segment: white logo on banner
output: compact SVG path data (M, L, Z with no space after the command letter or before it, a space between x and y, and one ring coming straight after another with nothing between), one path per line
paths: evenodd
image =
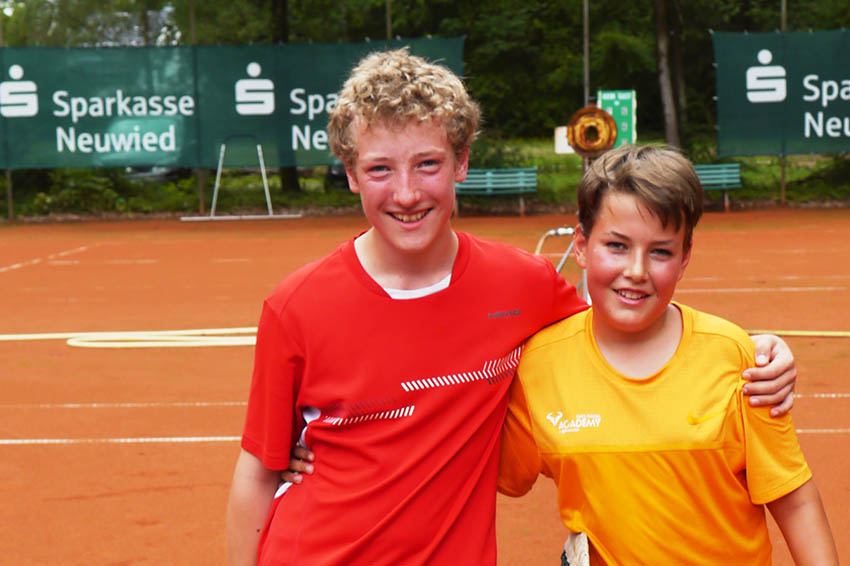
M275 112L274 84L271 80L258 78L262 70L260 65L254 61L247 65L247 74L252 78L238 80L235 84L235 90L236 112L241 115L269 115Z
M24 73L23 68L16 64L9 68L9 75L12 80L0 82L0 114L5 117L30 117L38 114L38 103L37 88L35 82L22 80Z
M779 65L770 65L773 58L772 54L768 49L763 49L756 55L761 66L754 66L747 69L746 76L747 99L751 102L757 103L772 102L780 102L786 99L786 72L784 67Z

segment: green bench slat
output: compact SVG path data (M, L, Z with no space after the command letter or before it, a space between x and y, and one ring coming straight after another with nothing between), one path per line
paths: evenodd
M730 189L741 188L740 163L730 163L728 164L695 165L694 168L705 190Z
M469 169L465 180L455 185L457 194L477 195L498 194L521 194L537 192L537 167L527 168L477 169Z
M728 212L730 208L728 190L742 188L740 173L740 163L726 163L722 164L694 165L694 168L700 181L704 190L723 190L724 209Z

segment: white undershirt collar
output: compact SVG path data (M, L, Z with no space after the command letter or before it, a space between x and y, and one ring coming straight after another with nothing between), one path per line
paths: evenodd
M451 279L451 272L445 278L431 285L422 288L414 289L392 289L383 287L384 291L392 298L402 300L415 299L424 297L433 294L449 287Z

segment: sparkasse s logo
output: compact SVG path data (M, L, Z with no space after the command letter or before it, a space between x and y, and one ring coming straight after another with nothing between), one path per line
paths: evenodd
M258 78L263 70L257 62L250 62L245 70L251 78L238 80L235 84L235 90L236 112L241 115L269 115L274 113L275 105L274 84L272 80Z
M747 99L754 103L764 103L781 102L785 100L787 92L786 83L786 69L780 65L770 65L773 59L771 51L767 49L763 49L758 52L757 59L761 65L749 67L746 72Z
M13 80L0 82L0 114L4 117L31 117L38 114L38 106L37 85L32 81L23 81L24 70L20 65L14 64L8 69L9 77Z

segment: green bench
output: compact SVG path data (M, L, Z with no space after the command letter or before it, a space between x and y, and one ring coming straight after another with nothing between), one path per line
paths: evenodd
M730 208L728 190L737 189L742 187L740 171L740 163L724 163L722 164L694 165L694 168L702 185L704 190L723 190L724 209L727 213Z
M466 195L489 196L518 195L520 215L524 215L525 207L523 195L537 192L537 167L523 168L475 169L469 169L465 181L455 184L455 210L459 215L459 209L456 197Z

